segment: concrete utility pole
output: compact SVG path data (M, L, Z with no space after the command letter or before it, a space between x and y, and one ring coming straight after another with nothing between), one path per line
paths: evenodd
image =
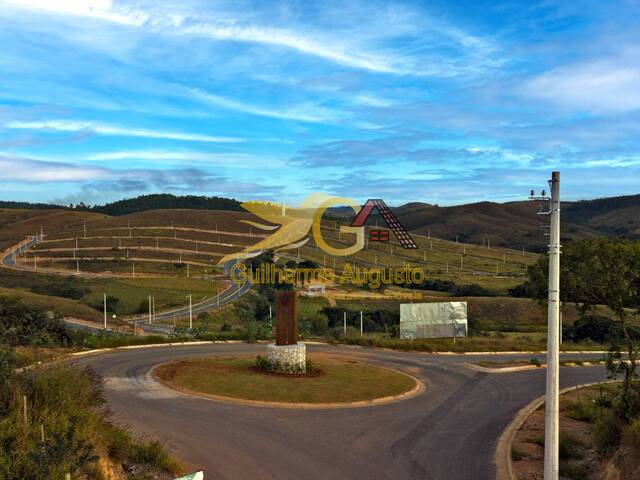
M107 327L107 308L106 293L104 293L103 296L103 303L104 323L103 327L106 331Z
M549 268L547 361L545 430L545 461L544 476L545 480L557 480L559 475L559 318L560 260L561 247L560 240L560 172L552 172L552 178L549 183L551 188L550 223Z
M361 309L360 314L360 336L363 336L363 312Z
M153 323L152 322L152 304L151 295L148 296L149 308L149 324Z
M189 302L189 328L192 329L192 294L188 294Z
M559 361L560 323L560 256L561 252L560 235L560 173L555 170L549 183L551 190L551 197L546 197L544 189L541 196L536 196L531 189L530 201L549 201L549 211L543 211L542 207L537 214L550 216L549 231L550 242L549 247L548 307L546 391L545 414L544 469L544 480L558 480L559 476Z
M347 328L346 311L344 312L343 313L343 325L344 333L346 336Z

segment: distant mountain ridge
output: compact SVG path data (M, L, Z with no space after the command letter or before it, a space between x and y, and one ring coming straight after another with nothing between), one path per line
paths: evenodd
M449 240L485 245L509 247L519 249L523 247L529 251L545 251L547 242L542 224L548 223L548 217L537 215L539 203L525 201L519 202L498 203L485 201L475 203L444 207L420 202L412 202L392 209L407 230ZM562 241L605 236L613 236L632 239L640 239L640 195L622 196L562 203ZM65 209L96 212L112 216L120 216L149 210L166 209L185 209L242 211L241 202L223 197L189 196L177 196L170 194L151 194L95 206L78 205L64 206L36 203L0 201L0 208L29 209ZM346 220L354 214L350 207L338 207L327 210L327 216L339 220ZM381 217L374 215L367 223L383 225Z
M120 200L102 205L87 206L82 202L76 205L72 204L68 206L43 203L15 202L11 201L0 201L0 208L11 209L58 209L88 211L113 216L121 216L144 211L162 209L220 210L241 211L240 201L223 197L192 196L194 195L178 196L170 194L148 194L129 199Z

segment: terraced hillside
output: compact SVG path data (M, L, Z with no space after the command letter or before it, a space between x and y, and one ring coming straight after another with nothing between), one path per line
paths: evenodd
M109 311L119 318L148 315L150 295L154 312L183 308L178 317L184 317L188 294L195 303L214 297L230 285L218 263L224 255L243 250L264 238L266 234L241 221L258 219L246 212L174 209L146 211L115 217L92 213L63 210L0 210L0 221L4 225L0 239L5 248L27 237L38 237L38 242L24 251L8 255L0 273L0 286L33 300L45 301L49 297L56 308L67 316L96 320L101 319L104 295L108 297ZM477 284L498 293L522 283L528 266L537 259L537 255L522 251L452 242L416 234L414 238L419 248L415 250L403 250L393 235L388 243L367 242L363 250L349 257L332 257L319 250L312 235L307 243L298 249L281 251L276 256L281 262L306 260L341 271L347 262L352 267L422 267L430 279L449 280L461 285ZM340 223L326 220L322 229L325 240L336 247L347 247L353 244L355 236L339 232Z

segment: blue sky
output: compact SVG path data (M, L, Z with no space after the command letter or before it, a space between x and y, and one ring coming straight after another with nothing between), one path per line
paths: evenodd
M544 187L551 169L561 170L564 198L575 199L640 193L640 3L636 1L513 2L479 1L388 2L366 1L268 1L0 0L0 199L96 204L146 193L225 195L243 200L268 199L298 202L311 190L363 200L382 196L391 204L419 201L443 205L482 200L507 201L525 198L530 188Z

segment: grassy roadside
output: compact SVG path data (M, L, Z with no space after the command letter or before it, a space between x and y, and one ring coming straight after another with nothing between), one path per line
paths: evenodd
M546 341L542 342L535 337L530 337L526 335L511 336L469 337L454 340L450 338L434 339L425 339L407 340L376 335L357 336L357 332L351 330L348 335L328 340L332 343L339 343L369 347L386 348L405 351L432 352L455 352L459 353L470 352L499 352L518 351L525 352L532 351L537 352L546 350ZM566 352L579 351L600 351L606 349L604 345L591 342L566 342L561 345L561 350Z
M560 472L561 478L571 480L638 480L640 476L640 458L637 453L640 449L640 409L636 403L635 417L628 422L621 421L616 415L617 401L621 384L605 384L600 386L591 386L568 392L561 396L560 405ZM538 478L542 475L543 467L544 437L544 405L527 418L516 434L511 453L514 469L519 479ZM636 396L640 387L636 381Z
M63 365L55 365L12 374L11 352L5 350L0 353L2 393L0 397L0 478L7 480L21 480L25 478L36 480L62 480L67 472L75 478L94 479L117 478L130 479L173 478L169 475L182 471L180 465L171 458L160 443L152 440L135 440L127 430L112 423L104 406L100 380L91 372Z
M0 297L0 416L0 477L4 480L62 480L68 472L73 478L102 480L116 478L120 480L168 479L181 468L167 453L161 444L153 440L135 439L126 429L113 424L104 405L101 380L91 371L59 363L51 363L24 369L19 368L41 361L45 362L83 348L74 333L66 331L59 317L52 316L42 309L21 302L14 298Z

